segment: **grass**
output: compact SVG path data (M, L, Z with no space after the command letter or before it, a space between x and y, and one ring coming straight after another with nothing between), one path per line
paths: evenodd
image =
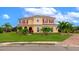
M37 41L57 41L58 42L63 41L71 36L69 35L62 35L58 33L53 33L48 35L38 34L26 35L18 34L14 32L9 32L11 33L1 33L0 36L0 42L23 42L30 41L28 42Z

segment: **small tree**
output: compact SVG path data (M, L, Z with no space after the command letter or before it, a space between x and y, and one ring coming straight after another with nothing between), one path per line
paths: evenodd
M52 32L52 28L46 27L44 27L41 29L46 36L48 34L48 32Z
M11 32L12 28L12 26L8 23L7 23L3 25L2 26L5 32Z
M28 33L28 31L27 27L22 28L20 25L18 28L17 26L17 32L21 34L22 34L26 35L24 34Z
M28 33L28 31L27 27L24 27L24 29L22 29L22 34L26 35L24 34Z

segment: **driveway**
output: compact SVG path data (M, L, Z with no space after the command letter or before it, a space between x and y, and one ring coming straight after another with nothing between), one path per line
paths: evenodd
M61 45L66 46L64 45L69 46L79 46L79 34L74 34L69 38L67 39L63 42L59 43L59 45Z

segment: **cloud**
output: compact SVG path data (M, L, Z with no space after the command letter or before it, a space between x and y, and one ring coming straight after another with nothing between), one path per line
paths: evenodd
M68 19L71 21L68 21L74 24L79 23L79 12L68 12L67 15L67 17L70 17Z
M51 15L49 16L54 15L58 12L57 11L55 8L24 8L25 12L32 13L30 14L37 15Z
M8 14L4 14L3 17L5 19L10 19L10 16Z
M78 23L78 21L77 20L73 20L74 23Z
M69 12L65 14L59 13L58 12L55 16L56 18L55 23L58 23L58 21L64 21L69 22L74 24L79 23L79 13L73 12Z
M79 19L79 12L70 12L67 14L71 17L78 17Z
M55 22L57 25L59 20L60 21L70 22L70 18L67 14L63 14L59 12L60 13L58 13L53 17L56 17Z
M56 17L55 22L57 25L58 21L66 21L67 22L74 23L74 24L79 22L79 20L76 18L79 18L79 12L68 12L64 14L63 13L59 11L54 8L24 8L25 13L26 12L25 16L27 16L32 15L30 16L35 15L44 15ZM27 14L28 13L30 14Z

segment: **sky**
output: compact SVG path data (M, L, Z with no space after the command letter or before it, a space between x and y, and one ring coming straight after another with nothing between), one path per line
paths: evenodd
M57 25L58 21L67 21L73 24L74 25L79 26L79 7L0 7L0 26L6 23L9 23L13 26L17 26L18 24L18 20L23 17L28 17L36 15L43 15L47 16L56 17L55 22Z

